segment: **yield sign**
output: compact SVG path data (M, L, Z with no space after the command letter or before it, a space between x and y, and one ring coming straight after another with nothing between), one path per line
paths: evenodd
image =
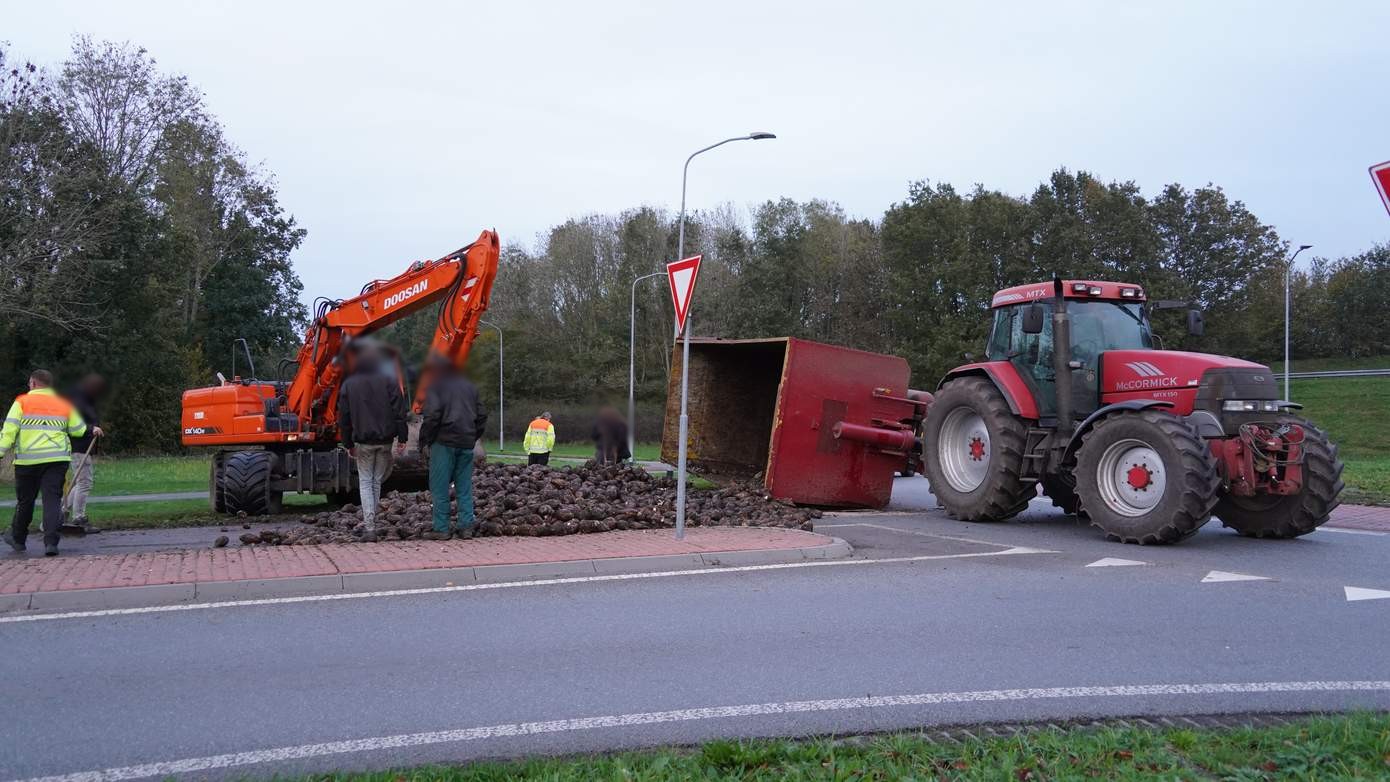
M691 300L696 283L702 255L698 255L667 264L668 279L679 333L684 333Z
M1390 211L1390 160L1383 163L1370 167L1369 171L1375 183L1381 198L1387 210Z

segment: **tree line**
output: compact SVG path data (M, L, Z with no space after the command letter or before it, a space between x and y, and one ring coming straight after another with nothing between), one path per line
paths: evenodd
M289 258L305 234L279 204L273 178L249 165L205 106L202 94L182 76L170 75L142 48L78 37L66 61L50 69L16 59L8 47L0 46L0 383L7 395L19 392L32 367L47 367L67 382L97 371L113 380L106 415L111 450L152 451L177 447L181 390L210 383L215 369L226 370L233 338L244 337L259 355L280 355L291 348L306 322L300 283Z
M185 78L163 73L144 49L78 38L68 60L50 71L17 62L0 48L0 376L16 392L29 368L42 364L68 377L93 369L117 379L109 413L114 449L149 451L176 448L180 391L229 370L231 340L245 336L262 367L295 354L305 323L302 289L289 259L305 234L279 204L271 175L249 166ZM920 181L875 219L850 216L835 201L772 199L746 210L728 204L686 215L686 253L706 256L692 318L696 335L738 338L792 335L904 356L911 363L914 386L929 388L967 353L980 353L987 333L991 294L1001 288L1054 275L1140 282L1151 298L1193 301L1208 313L1205 337L1186 336L1179 312L1155 315L1164 345L1271 361L1282 357L1283 280L1289 248L1273 229L1214 184L1191 189L1174 183L1148 196L1132 183L1059 168L1027 196ZM583 439L594 405L626 397L630 297L636 277L661 270L677 251L676 215L656 207L570 218L528 243L508 234L487 320L505 334L508 435L518 439L527 419L544 408L556 412L562 439ZM1316 258L1294 274L1294 357L1390 355L1390 339L1377 320L1390 304L1390 243L1345 259ZM671 314L663 277L637 283L635 359L641 438L656 438L672 355ZM476 342L469 367L489 405L496 408L498 336L486 328ZM431 312L392 325L385 335L413 361L421 360L435 322ZM388 271L402 259L379 259Z

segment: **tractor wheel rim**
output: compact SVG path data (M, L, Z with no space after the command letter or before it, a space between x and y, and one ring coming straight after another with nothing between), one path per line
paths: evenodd
M943 424L937 447L946 480L952 489L961 492L971 492L980 486L987 477L992 456L989 433L983 418L970 407L959 407L949 413Z
M1166 470L1159 454L1147 444L1139 440L1125 439L1110 445L1102 455L1097 468L1097 482L1101 498L1110 509L1124 516L1134 517L1146 515L1161 502L1166 488Z

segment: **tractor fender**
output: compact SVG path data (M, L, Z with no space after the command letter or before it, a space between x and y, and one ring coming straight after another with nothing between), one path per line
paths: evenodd
M945 375L938 385L938 390L951 380L966 376L983 376L988 378L1003 396L1013 414L1022 418L1036 420L1040 417L1037 404L1028 387L1012 363L1005 361L991 361L963 365L952 370Z
M1157 400L1126 400L1101 407L1090 414L1075 428L1063 452L1062 463L1066 463L1074 454L1081 444L1083 435L1099 420L1114 413L1125 411L1137 411L1152 408L1170 408L1174 406L1172 402Z

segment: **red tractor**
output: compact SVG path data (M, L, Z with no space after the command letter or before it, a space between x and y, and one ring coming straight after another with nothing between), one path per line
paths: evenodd
M993 296L993 324L984 361L955 368L944 377L923 426L925 469L935 495L952 517L970 521L1003 520L1025 509L1038 488L1067 513L1081 514L1113 540L1142 544L1177 542L1195 533L1214 514L1243 536L1293 538L1315 530L1339 503L1343 465L1327 435L1295 413L1300 406L1281 399L1273 371L1262 365L1223 356L1155 349L1148 316L1150 309L1188 305L1176 302L1148 303L1141 287L1125 283L1056 280L1004 289ZM1188 309L1188 330L1198 336L1203 327L1200 311Z

